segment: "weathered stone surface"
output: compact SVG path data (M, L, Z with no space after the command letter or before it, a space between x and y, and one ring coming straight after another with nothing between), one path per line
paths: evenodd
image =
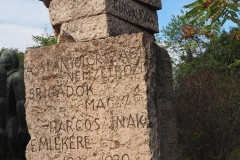
M161 9L161 0L134 0L134 1L142 3L145 5L149 6L150 8L157 9ZM50 2L53 0L39 0L42 1L47 8L49 8Z
M152 10L151 9L140 4L134 1L124 0L107 0L109 1L101 0L52 0L49 7L50 19L51 23L53 26L72 21L102 14L110 14L130 23L141 27L154 33L158 32L158 20L156 11Z
M137 3L133 1L125 0L108 0L110 1L106 1L106 12L122 19L129 22L142 27L146 29L155 33L158 32L158 23L157 12Z
M157 107L157 111L159 126L160 146L161 155L160 156L160 160L176 160L178 159L177 152L177 138L176 115L174 106L173 101L173 90L172 86L173 86L172 78L171 63L170 58L166 50L162 49L157 46L155 46L155 51L152 52L156 53L160 53L161 54L156 54L154 62L155 63L157 67L156 69L156 73L155 77L156 79L155 83L157 92L155 94L155 102Z
M81 18L97 15L104 13L105 9L105 0L52 0L52 1L49 8L50 20L51 24L53 25L71 21Z
M27 148L27 158L33 160L45 159L58 160L74 159L101 160L119 159L124 160L176 160L176 139L174 111L172 104L171 67L169 57L165 50L156 45L153 41L151 37L140 34L132 34L78 43L68 43L47 47L42 47L38 49L29 49L25 56L25 64L26 106L26 112L29 130L32 138Z
M142 3L147 6L149 7L157 10L162 8L161 4L161 0L133 0L140 3Z
M68 42L74 42L85 41L87 40L104 38L111 36L115 36L123 34L129 34L133 33L144 32L144 30L137 27L129 23L123 21L113 16L104 14L100 14L100 15L89 17L68 22L62 24L60 33L58 37L58 41L59 43Z

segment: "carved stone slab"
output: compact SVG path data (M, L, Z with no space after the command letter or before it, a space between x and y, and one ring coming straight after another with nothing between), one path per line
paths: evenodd
M142 5L134 1L124 0L106 0L108 1L102 0L52 0L49 7L50 19L52 26L60 25L64 23L88 17L95 16L101 14L110 14L123 20L133 24L141 27L154 33L158 32L158 20L156 11Z
M60 33L58 36L58 41L59 43L68 42L72 40L72 42L76 41L76 42L89 40L93 39L97 39L104 38L111 36L115 36L123 34L128 34L142 32L147 32L142 29L122 20L110 15L102 14L100 14L100 15L88 17L68 22L62 24Z
M171 70L170 59L166 51L155 44L151 37L141 34L132 34L78 43L66 43L48 47L42 47L38 49L29 49L25 56L25 64L26 106L26 112L29 130L32 138L27 147L27 159L36 160L113 160L117 159L124 160L176 160L176 126L172 99Z

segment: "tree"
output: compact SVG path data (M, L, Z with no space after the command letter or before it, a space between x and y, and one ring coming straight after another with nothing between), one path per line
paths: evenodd
M185 6L186 9L188 9L187 13L185 14L184 19L191 19L191 24L193 24L193 26L202 26L202 31L200 31L204 34L208 34L211 32L219 32L219 29L224 25L227 20L229 20L236 24L239 28L240 24L240 18L239 20L240 9L240 1L238 0L197 0L192 3ZM236 40L240 40L240 31L236 30L234 34L235 35L234 37Z
M174 88L175 100L178 116L179 141L180 149L180 159L199 160L229 160L236 153L240 153L239 149L240 147L240 95L240 80L237 68L229 67L229 63L231 65L235 58L239 57L239 50L240 42L230 38L231 34L224 31L218 38L213 40L206 45L206 49L204 53L197 56L191 61L183 60L175 66L175 80L176 84ZM234 158L239 160L239 156Z
M182 77L178 77L178 84L175 90L178 118L179 139L180 151L180 159L199 160L226 160L230 158L233 153L240 147L240 136L239 138L240 130L240 84L239 86L240 81L237 75L226 76L229 74L225 71L218 71L218 69L214 68L209 65L209 67L200 69L191 74Z
M201 18L193 22L194 17L187 19L183 11L181 16L174 16L168 26L163 28L163 37L160 39L167 48L178 53L180 60L173 66L175 87L174 88L176 109L177 107L179 138L179 159L190 160L220 160L240 159L239 154L240 142L239 136L240 130L240 90L238 69L236 59L240 59L239 51L240 41L236 40L232 36L238 28L232 28L229 32L219 29L215 33L204 31L204 24L194 26L196 22L201 23ZM174 45L174 50L172 49Z
M42 46L50 46L56 44L57 42L56 38L53 36L46 36L48 37L40 36L32 36L33 42L34 40L37 44L38 45L32 47L34 48L38 48Z
M33 41L37 43L37 45L30 47L33 48L38 48L42 46L49 46L53 45L57 43L57 41L56 37L49 33L48 32L46 28L44 30L44 34L43 34L40 36L32 36Z
M184 11L181 11L181 15L176 16L172 16L171 21L166 27L163 27L162 31L162 35L161 37L158 33L157 38L157 42L165 48L169 50L169 52L174 53L174 57L179 57L181 58L177 58L178 62L182 60L192 61L198 54L202 54L205 49L205 46L207 42L208 44L210 40L204 35L197 31L201 30L201 27L197 28L192 28L190 24L191 24L190 19L185 19L183 18L185 13ZM189 31L189 32L184 29L188 27ZM188 38L186 38L186 34Z
M164 47L169 49L172 53L173 52L177 53L179 57L180 56L182 60L184 59L190 61L196 56L200 54L203 54L207 47L211 47L212 41L214 44L221 34L223 32L221 28L227 19L228 17L230 20L235 18L235 23L238 17L235 17L238 15L236 11L238 8L240 2L227 2L223 0L218 1L214 0L198 0L184 7L192 10L185 12L182 10L180 16L173 16L170 23L162 29L163 37L158 36L158 40L162 43ZM231 29L230 36L228 36L228 39L236 40L240 40L240 31L239 33L240 26ZM209 21L208 15L213 13L212 9L220 9L219 6L225 6L225 8L221 10L221 14L214 19ZM234 59L238 61L232 61L233 66L240 65L240 60ZM224 19L221 18L221 15L225 15ZM225 16L229 14L231 16ZM221 25L219 24L221 20ZM216 48L218 51L220 49Z
M207 48L205 52L204 51L204 56L210 56L211 58L216 60L220 62L225 66L227 66L232 67L230 66L236 62L236 60L240 60L240 52L239 48L240 44L240 41L236 40L232 38L232 33L233 33L238 29L234 28L233 28L228 32L227 32L224 30L221 35L217 38L210 41L208 45L207 43ZM236 65L235 67L237 67Z

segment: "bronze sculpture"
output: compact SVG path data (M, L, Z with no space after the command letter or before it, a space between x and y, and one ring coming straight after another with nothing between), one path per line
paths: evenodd
M13 155L16 160L26 160L25 153L26 147L30 139L30 133L29 135L25 116L25 94L24 75L22 71L18 70L19 62L19 60L16 52L8 50L7 50L2 53L0 60L0 64L6 69L7 73L7 103L8 101L7 119L6 126L8 146Z
M0 146L0 160L6 160L7 142L6 122L7 114L7 105L8 107L7 100L7 89L6 85L7 77L7 73L5 69L0 65L0 99Z

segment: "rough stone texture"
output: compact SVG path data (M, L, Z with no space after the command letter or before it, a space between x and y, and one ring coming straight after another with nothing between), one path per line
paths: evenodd
M50 16L50 21L53 26L59 25L68 22L87 17L95 16L101 14L110 14L130 23L141 27L154 33L158 32L158 20L156 11L142 5L134 1L124 0L106 0L108 1L102 0L52 0L50 4L49 10Z
M162 7L161 0L133 0L140 3L142 3L147 6L156 10L163 8Z
M81 18L88 17L101 14L104 13L105 9L105 0L52 0L52 1L49 8L50 21L52 25L61 24L64 22L67 22L75 20Z
M161 0L134 0L134 1L142 3L145 5L149 6L151 8L157 9L161 9ZM53 0L39 0L42 1L47 8L49 8L50 2Z
M94 39L98 39L105 38L111 36L115 36L127 33L128 34L141 32L145 31L129 23L123 21L113 16L104 14L103 14L95 16L89 17L88 17L69 22L62 24L60 33L58 36L58 42L60 43L73 41L71 42L77 42L89 40Z
M156 45L154 45L152 53L157 53L152 63L156 64L157 68L156 69L156 73L154 77L155 78L155 87L156 87L154 95L155 97L154 101L157 107L157 111L159 126L159 133L158 131L160 138L160 151L162 151L160 156L160 160L177 160L177 134L176 119L176 115L174 106L173 101L172 74L170 57L165 49L163 49Z
M152 38L141 33L88 41L79 43L69 43L35 49L30 49L26 52L25 61L26 108L26 112L29 130L32 138L27 148L27 158L30 160L80 160L84 159L91 160L111 160L115 159L126 160L176 160L176 126L172 101L172 87L170 59L166 51L155 44Z

